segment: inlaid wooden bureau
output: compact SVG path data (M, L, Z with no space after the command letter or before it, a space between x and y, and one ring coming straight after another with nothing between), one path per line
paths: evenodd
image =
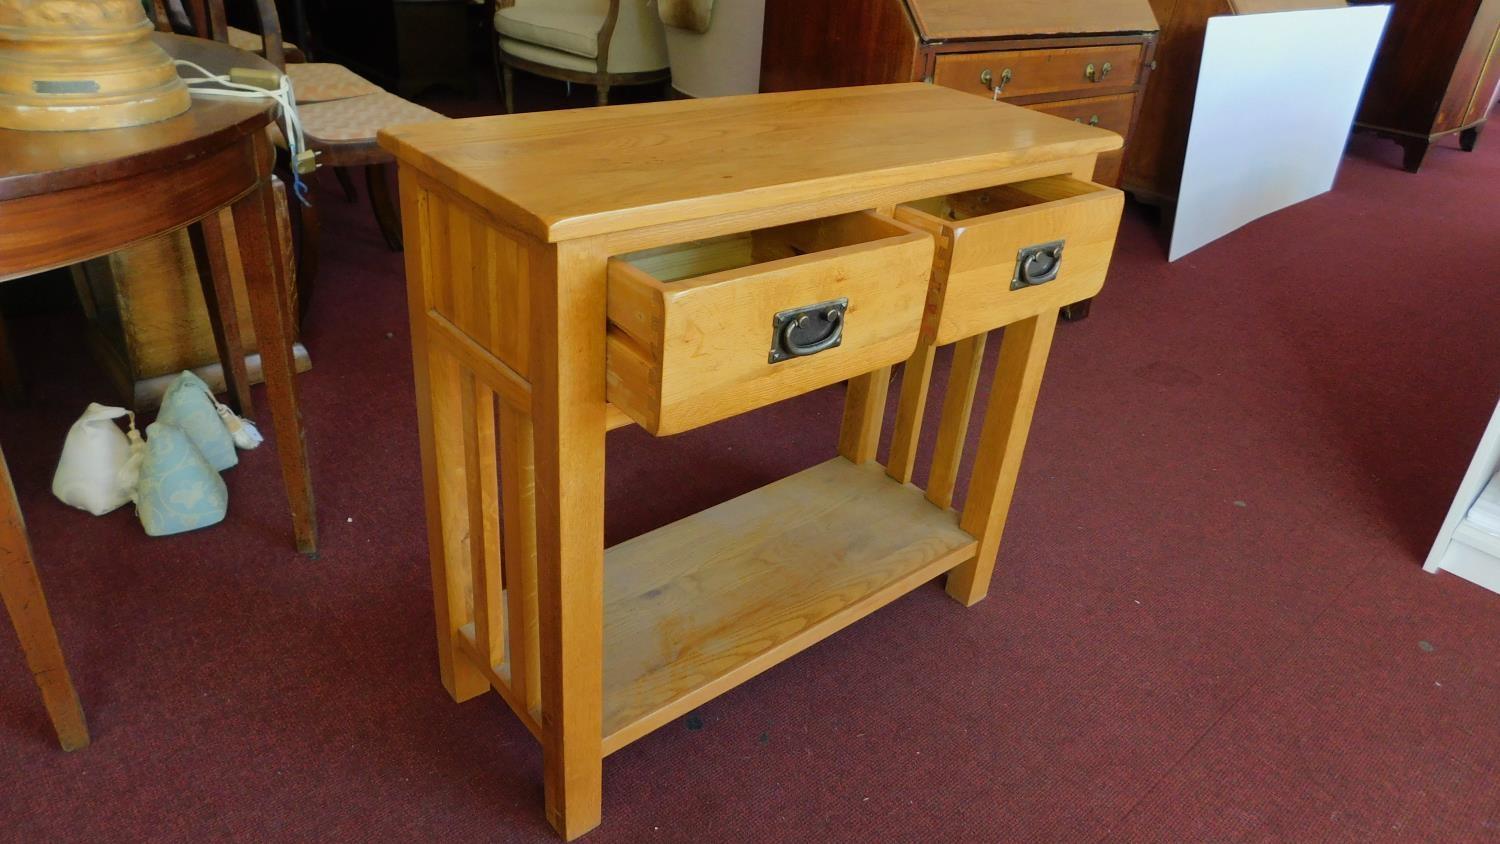
M410 311L441 680L457 701L495 689L543 744L546 817L569 840L600 823L602 758L944 572L949 594L967 606L986 595L1059 306L1096 293L1107 271L1123 200L1119 191L1089 182L1097 156L1120 148L1117 134L936 86L900 84L471 119L388 129L380 142L399 158ZM695 428L844 380L850 382L836 456L797 474L621 544L603 547L605 431L633 422L660 436ZM951 509L988 331L1006 327L962 513ZM911 485L936 349L956 345L926 490ZM895 431L885 466L875 460L892 365L904 362Z

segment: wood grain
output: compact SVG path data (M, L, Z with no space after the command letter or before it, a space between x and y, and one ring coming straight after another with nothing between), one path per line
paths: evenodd
M903 84L627 105L608 110L564 111L480 118L389 128L380 133L381 144L405 162L442 181L509 224L545 240L554 241L835 196L875 195L879 188L920 180L992 171L1033 161L1096 154L1120 147L1120 138L1110 133L926 85ZM927 129L935 124L946 128L937 135Z
M926 309L924 338L941 345L1009 324L1049 308L1055 309L1093 296L1103 285L1114 247L1123 201L1122 192L1063 175L899 206L897 218L938 236L947 254L939 260L945 271L935 274ZM1057 279L1012 291L1011 284L1021 248L1063 240L1064 249Z
M933 248L931 239L893 220L867 213L752 233L749 247L736 253L715 242L688 244L687 249L704 252L708 267L717 268L731 255L759 254L776 260L666 282L641 269L629 255L610 260L609 283L608 395L611 402L656 436L676 433L837 382L907 358L915 344ZM784 310L848 298L842 345L811 355L769 363L774 316ZM668 257L655 249L645 257L646 266L662 268ZM675 271L692 272L702 265L677 257L670 265Z
M606 558L605 695L605 751L618 748L855 621L973 554L975 539L957 528L955 516L926 503L918 489L892 482L877 464L854 465L839 457L610 549Z
M1002 6L990 0L908 0L912 14L926 39L958 39L1087 32L1095 33L1148 31L1156 28L1156 21L1146 0L1007 0Z

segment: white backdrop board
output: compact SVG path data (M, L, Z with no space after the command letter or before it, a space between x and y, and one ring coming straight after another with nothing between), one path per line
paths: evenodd
M1330 190L1390 7L1378 5L1209 18L1169 256L1173 261L1255 219Z

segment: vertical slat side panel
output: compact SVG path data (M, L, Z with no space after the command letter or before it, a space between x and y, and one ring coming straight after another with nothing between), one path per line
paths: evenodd
M526 410L516 408L502 400L500 404L500 477L504 540L503 558L507 605L511 684L528 711L539 713L541 704L540 659L538 616L535 490L535 469L531 420Z
M914 472L921 431L931 379L932 368L937 346L920 341L914 353L904 365L896 419L887 466L887 475L902 484L911 482Z
M954 352L940 419L938 437L927 488L927 500L945 509L951 506L984 354L986 335L979 334L954 343Z
M463 434L469 562L473 580L475 643L487 666L492 668L503 660L505 647L500 548L498 532L498 497L495 449L495 414L493 393L478 381L472 373L466 371L461 374L461 411Z
M458 629L468 622L466 599L467 581L457 569L466 567L462 559L449 557L445 526L441 476L442 454L451 454L454 430L445 415L453 412L456 401L456 364L431 347L427 335L428 312L433 308L436 289L442 289L439 256L446 251L441 240L434 240L432 231L433 207L442 203L422 186L414 172L404 165L399 169L409 313L418 427L441 682L455 700L463 701L490 690L488 679L457 646Z

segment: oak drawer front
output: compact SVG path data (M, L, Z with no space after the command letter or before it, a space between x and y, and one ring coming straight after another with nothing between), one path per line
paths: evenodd
M1137 83L1144 48L1139 44L1109 46L1006 51L966 54L945 54L937 56L934 80L937 85L992 97L994 87L1003 84L1000 100L1070 91L1086 92L1092 89L1127 88Z
M862 212L618 256L610 260L608 274L607 394L610 401L655 436L680 432L797 395L906 359L913 352L920 328L934 248L931 236L887 217Z
M1123 204L1121 191L1065 176L1055 176L981 190L944 196L898 206L897 218L938 237L938 247L923 327L923 340L946 344L1093 296L1102 286L1112 253Z

